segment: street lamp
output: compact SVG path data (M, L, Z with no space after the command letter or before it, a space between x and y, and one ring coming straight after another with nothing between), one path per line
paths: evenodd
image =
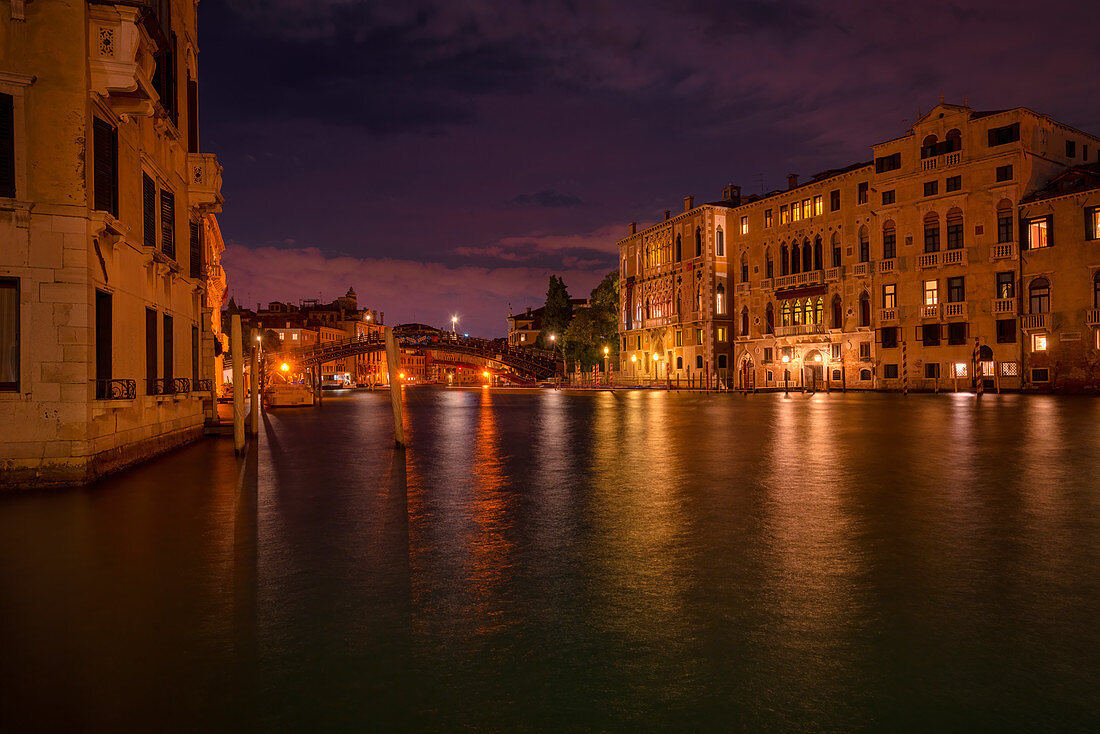
M790 362L790 356L786 354L782 356L782 361L785 366L784 369L784 375L785 387L784 392L785 396L789 395L789 369L787 366Z
M458 320L456 315L451 316L452 326L452 332L454 336L457 336L456 328L457 320Z
M609 351L610 351L608 346L604 346L603 351L605 363L605 376L607 380L608 384L610 384L609 357Z

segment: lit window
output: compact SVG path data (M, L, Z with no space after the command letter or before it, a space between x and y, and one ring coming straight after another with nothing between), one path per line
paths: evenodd
M1100 207L1094 207L1086 212L1088 225L1087 239L1092 240L1100 239Z
M820 195L818 195L813 198L814 215L817 216L823 214L823 197Z
M811 218L812 214L812 210L811 208L812 204L811 199L803 199L802 206L802 213L803 219L807 219Z
M298 333L292 333L292 340L298 340Z
M520 340L521 342L525 342L526 340L526 334L520 334Z
M929 280L924 282L924 301L925 305L934 305L938 304L938 280Z
M1047 351L1047 335L1043 334L1035 334L1033 337L1033 351Z
M748 217L743 215L740 219L740 230L741 234L747 234L749 230L748 221Z
M720 315L725 314L726 310L725 295L725 289L722 284L718 284L716 291L716 313Z
M882 286L883 290L883 308L891 309L896 307L896 284L885 284Z
M1048 220L1045 216L1044 218L1030 220L1027 222L1028 242L1028 246L1033 249L1042 248L1049 246L1048 231Z
M726 327L717 327L717 340L720 342L724 342L728 341L727 336L727 331Z
M773 225L772 216L772 210L767 208L764 212L764 227L769 228Z
M780 205L780 224L786 224L790 222L789 215L790 217L788 205Z
M800 204L799 205L797 202L791 205L792 217L792 221L800 221L802 217L802 212Z

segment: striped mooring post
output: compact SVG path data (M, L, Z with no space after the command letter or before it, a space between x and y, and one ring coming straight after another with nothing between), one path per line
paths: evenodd
M982 396L984 389L984 381L982 371L982 367L980 359L980 338L975 336L975 342L973 356L973 361L975 381L976 397L979 398Z
M907 395L909 383L908 376L907 347L907 342L903 340L902 345L902 364L903 386L903 395Z

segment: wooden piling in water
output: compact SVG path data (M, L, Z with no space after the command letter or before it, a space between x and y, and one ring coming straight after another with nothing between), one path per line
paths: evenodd
M231 322L231 353L233 368L233 412L234 434L234 450L237 455L243 454L245 444L244 411L244 373L241 320L239 314L233 314Z
M405 442L403 430L402 405L401 401L399 372L400 366L398 349L392 327L386 326L385 331L385 340L387 363L389 373L390 391L394 423L394 433L395 445L399 448L404 448Z
M253 331L251 355L250 376L251 405L250 424L249 434L253 436L258 436L259 414L259 372L258 368L259 360L259 343L258 339L259 331L254 329Z

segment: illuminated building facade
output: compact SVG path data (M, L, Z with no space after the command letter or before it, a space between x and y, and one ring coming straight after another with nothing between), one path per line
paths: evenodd
M970 389L980 371L985 389L1099 389L1097 325L1100 305L1100 226L1096 213L1100 200L1100 139L1025 108L987 112L941 102L899 138L873 145L873 161L816 175L800 186L793 175L786 190L744 200L727 210L733 291L735 385L751 388L781 388L785 385L900 390Z
M199 150L196 1L182 0L142 2L7 3L0 16L0 164L0 414L0 486L79 483L199 437L211 402L200 381L214 378L218 312L226 281L218 261L223 246L214 216L221 209L221 169L214 155Z

